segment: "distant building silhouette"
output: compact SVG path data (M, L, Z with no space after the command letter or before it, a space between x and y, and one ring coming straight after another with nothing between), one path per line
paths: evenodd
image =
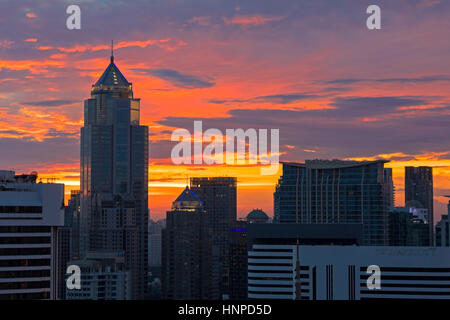
M384 181L386 189L386 205L387 207L391 207L395 206L395 189L393 179L393 173L392 168L384 168Z
M165 226L165 220L160 220L156 222L151 220L149 223L149 232L148 241L149 255L148 262L150 267L157 268L161 268L161 245L162 247L161 238L161 233Z
M229 262L230 230L233 226L237 218L237 178L233 177L203 177L201 178L195 177L190 179L190 185L191 189L199 198L203 203L203 207L206 213L206 222L207 226L212 232L212 237L213 245L218 251L219 258L213 274L214 281L218 281L219 286L218 297L223 298L229 295Z
M423 209L411 207L390 207L388 220L389 230L389 246L429 246L429 228L427 218L427 209Z
M205 214L202 201L196 196L192 190L187 187L173 203L171 211L168 211L166 217L166 227L163 231L162 236L162 293L164 299L187 300L212 299L218 299L214 294L219 289L210 287L215 284L211 282L211 268L218 262L213 260L213 254L211 244L211 234L205 224Z
M434 229L433 190L433 172L432 167L420 166L422 167L405 167L405 203L412 201L417 201L421 203L420 207L428 209L429 221L429 244L433 245L434 235Z
M232 300L242 300L247 299L247 228L248 222L239 219L231 229L230 234L230 241L229 258L230 262L229 283L229 294L228 298Z

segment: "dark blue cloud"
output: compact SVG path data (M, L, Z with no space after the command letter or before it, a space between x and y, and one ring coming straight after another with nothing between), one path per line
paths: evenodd
M22 105L34 106L43 107L57 107L65 105L70 105L75 103L79 103L81 101L75 100L67 100L63 99L61 100L49 100L35 101L21 102Z
M318 95L312 94L290 93L285 94L280 94L260 96L254 97L247 99L232 99L228 100L220 99L212 99L207 101L215 104L230 104L251 103L264 103L283 104L287 104L299 101L306 100L310 100L315 99L321 97Z
M386 78L377 79L361 78L347 78L337 79L322 81L320 82L327 84L351 84L365 82L389 83L431 83L441 81L450 81L450 77L439 75L432 75L434 76L412 77Z
M214 86L216 84L210 80L206 80L194 75L184 74L178 71L170 69L165 69L132 69L133 71L145 73L159 78L169 82L173 85L177 87L188 89L209 88Z

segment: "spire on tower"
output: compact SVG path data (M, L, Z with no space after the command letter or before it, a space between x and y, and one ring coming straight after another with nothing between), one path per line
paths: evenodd
M111 40L111 62L114 62L113 45L113 40Z

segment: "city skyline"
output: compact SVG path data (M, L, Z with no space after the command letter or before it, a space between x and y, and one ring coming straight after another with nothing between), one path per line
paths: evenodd
M82 102L92 83L96 81L107 66L110 48L109 39L114 39L117 66L134 86L135 96L142 98L141 123L150 127L149 200L151 219L163 218L173 199L186 187L188 178L202 176L236 176L238 180L238 216L242 217L257 206L273 216L272 196L279 175L259 176L259 166L176 166L170 162L170 134L175 127L192 130L193 120L202 120L205 128L280 128L281 161L302 161L315 158L358 160L386 159L393 170L397 207L404 204L404 166L432 166L434 175L435 219L446 212L446 194L450 194L450 146L448 141L450 113L448 43L444 41L450 22L445 17L450 11L450 4L442 1L412 1L393 4L382 0L384 27L378 35L364 31L365 5L345 0L345 11L330 1L319 1L312 5L303 2L281 1L276 7L268 2L263 6L216 1L214 8L201 4L184 9L166 4L115 3L107 7L103 1L81 3L83 29L71 32L64 27L65 5L50 1L46 4L25 1L0 4L1 11L12 13L0 23L10 26L1 30L0 55L0 126L0 145L9 151L0 161L0 168L24 172L38 171L41 178L57 177L57 182L66 184L66 201L72 190L79 189L79 133L83 118ZM120 20L112 20L120 10Z

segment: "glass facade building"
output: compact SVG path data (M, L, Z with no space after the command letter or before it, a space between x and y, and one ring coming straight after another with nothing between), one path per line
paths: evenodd
M309 160L304 163L283 163L283 173L278 182L274 196L274 220L278 223L327 224L354 223L363 225L362 245L387 245L387 198L392 190L392 184L386 183L383 160L371 161Z
M114 63L115 58L111 57L111 62L98 81L92 86L91 97L84 102L84 125L81 131L81 190L80 255L84 256L88 252L112 252L124 254L125 260L125 268L131 272L132 299L143 298L147 283L148 191L148 127L140 125L140 100L133 97L132 83L128 82Z

